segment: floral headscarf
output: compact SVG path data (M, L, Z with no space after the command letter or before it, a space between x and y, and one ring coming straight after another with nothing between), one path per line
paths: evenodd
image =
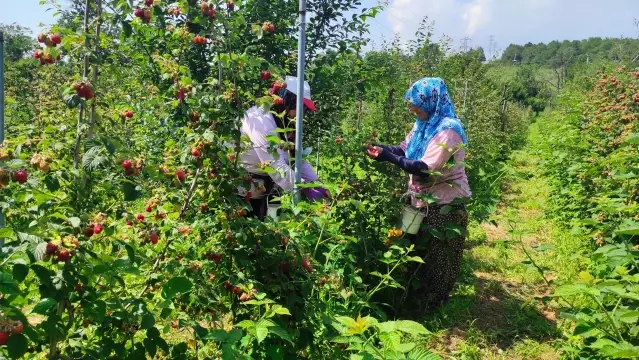
M423 110L429 115L427 120L417 119L413 130L413 134L407 146L406 157L413 160L417 160L421 159L429 143L435 135L444 130L451 129L458 133L462 139L464 145L468 145L467 138L461 122L457 117L445 83L441 78L430 78L426 77L419 80L412 85L405 95L405 99L411 104L418 107Z

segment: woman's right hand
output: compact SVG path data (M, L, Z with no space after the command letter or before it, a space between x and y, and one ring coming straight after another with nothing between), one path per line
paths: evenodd
M371 158L372 159L377 159L382 152L384 150L380 147L376 146L369 146L366 151L367 156Z

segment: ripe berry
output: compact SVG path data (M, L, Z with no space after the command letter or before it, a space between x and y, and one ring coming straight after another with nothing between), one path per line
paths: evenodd
M227 290L230 290L232 287L231 283L229 281L225 281L224 286Z
M228 159L233 162L234 160L235 162L235 155L236 154L232 153L228 155Z
M264 70L260 72L260 79L263 80L269 80L271 75L269 71L266 71Z
M180 181L184 181L186 177L186 174L184 170L182 169L180 169L176 171L176 176Z
M204 204L200 205L200 208L201 212L208 212L209 210L209 208L207 204Z
M153 211L153 207L149 205L145 207L145 211L147 212L151 212Z
M215 9L212 8L208 10L208 14L211 19L213 19L214 18L216 13Z
M171 325L171 326L173 329L177 329L178 327L178 323L177 321L173 321Z
M131 118L135 115L134 114L131 110L125 110L123 113L123 115L127 118Z
M191 113L189 117L190 117L190 120L194 122L198 122L200 120L200 116L199 112L195 111Z
M193 40L194 43L200 45L205 45L206 43L206 38L198 35L196 35Z
M229 0L227 3L227 7L229 11L233 11L235 6L234 2L231 0Z
M122 163L122 167L125 169L130 169L132 166L132 162L129 160L124 160Z
M41 56L41 52L39 50L35 50L33 56L35 59L39 59Z
M142 19L144 23L148 24L150 22L152 14L150 10L148 9L144 9L143 12L143 19Z
M100 234L103 230L103 226L100 224L94 224L93 228L93 232L96 234Z
M144 9L140 8L136 8L134 11L134 16L139 18L143 18L144 16Z
M145 0L145 5L148 7L150 7L154 5L154 0Z
M275 31L275 27L274 24L269 24L269 32L273 32Z
M242 293L242 294L239 299L242 302L248 301L251 298L250 295L246 294L247 293Z
M273 100L273 105L283 105L284 103L284 102L283 98L279 97L278 97Z
M197 149L192 149L191 152L192 156L197 157L201 156L200 155L200 151Z
M23 330L24 326L22 322L21 321L17 321L12 329L13 333L16 334L20 334Z
M159 239L159 235L156 233L154 233L149 236L149 239L153 245L157 244Z
M49 40L55 45L57 45L61 43L61 38L59 34L53 34L49 36Z
M176 98L180 100L184 100L185 98L185 90L182 88L181 87L178 91Z
M37 38L38 42L43 43L45 43L47 39L47 36L43 33L39 33L37 36Z
M67 262L70 258L71 256L68 250L61 250L58 254L58 260L62 262Z
M13 176L14 181L19 182L17 183L23 184L27 181L28 177L28 173L26 169L22 168L14 173Z
M9 336L8 332L0 332L0 346L2 346L6 344Z
M129 220L127 220L126 223L127 226L133 226L133 222Z
M54 244L55 243L48 242L46 246L46 252L45 250L46 255L50 255L55 254L58 250L58 245Z
M143 214L138 214L137 216L137 220L141 222L144 221L145 218Z
M301 266L306 270L307 270L307 272L311 273L313 272L313 268L311 263L309 259L305 258L302 262Z
M242 293L242 289L239 287L235 286L233 289L233 292L238 295Z
M83 233L85 237L89 238L93 236L94 234L94 228L92 226L88 226L84 228Z

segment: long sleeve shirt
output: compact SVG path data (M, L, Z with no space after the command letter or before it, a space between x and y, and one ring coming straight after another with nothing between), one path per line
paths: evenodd
M410 160L405 158L405 152L408 144L413 135L413 130L409 133L404 141L398 146L380 146L384 149L381 160L394 163L407 171L410 175L408 189L411 194L411 202L414 207L420 208L426 205L423 201L417 198L415 194L426 193L436 196L440 205L448 204L457 198L469 198L471 194L463 163L465 156L465 150L461 146L463 142L459 134L450 128L440 132L432 138L420 160ZM430 175L420 175L419 172L425 168L434 173ZM423 167L419 163L423 163Z
M278 136L276 123L271 113L264 113L260 107L252 107L246 112L241 124L241 133L249 138L253 146L245 152L241 154L241 161L244 168L251 173L270 176L276 184L286 191L292 191L295 180L295 171L289 164L289 152L278 148L275 156L269 152L269 142L266 138L271 135ZM300 167L303 182L314 182L318 180L318 176L312 167L308 162L303 161ZM260 164L267 164L276 171L268 174L260 169Z

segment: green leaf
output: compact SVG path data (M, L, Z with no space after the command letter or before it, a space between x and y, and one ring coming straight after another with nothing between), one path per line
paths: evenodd
M12 228L5 227L1 227L3 228L0 228L0 238L11 238L14 236L14 232Z
M385 349L391 350L393 351L397 350L397 348L401 343L401 336L399 333L395 332L386 332L380 334L379 337Z
M21 282L27 277L29 271L29 267L27 265L23 264L16 263L13 267L12 273L14 280L20 283Z
M41 260L45 257L46 253L47 243L45 242L40 242L35 248L33 252L34 258L39 261Z
M211 340L218 342L224 342L227 338L227 332L223 330L218 330L210 331L204 338L204 339Z
M264 326L260 326L255 328L255 335L259 345L268 335L269 331L269 328Z
M77 217L70 217L68 220L72 227L77 228L79 228L81 223L81 219Z
M150 338L145 338L143 341L144 346L146 350L151 357L152 358L154 358L157 352L157 346L155 342Z
M626 342L622 342L624 343L619 343L614 345L604 346L600 351L602 355L615 358L635 358L639 356L639 347L638 347Z
M143 329L145 330L150 328L154 326L155 324L155 320L152 314L148 313L147 313L143 315L141 323L141 329Z
M335 318L335 320L341 324L349 328L353 328L357 327L357 322L353 319L349 317L343 316L340 316Z
M165 283L162 288L162 296L166 299L173 299L176 295L186 293L190 291L193 286L192 282L188 279L184 277L174 277Z
M55 299L49 298L44 298L46 299L42 299L39 303L35 305L31 312L37 314L46 315L52 308L56 306L57 302Z
M129 37L132 35L132 26L130 25L130 21L123 21L121 22L124 36L128 38Z
M396 330L397 330L397 325L395 321L385 321L387 322L383 322L376 324L376 326L380 332L384 333L385 332L392 332Z
M275 314L282 315L291 315L288 309L280 305L274 305L272 308L272 309Z
M229 332L227 337L226 342L231 344L235 343L240 340L243 336L243 332L239 329L234 329Z
M0 293L9 294L13 294L17 292L18 288L13 278L7 273L0 272Z
M423 259L421 257L417 256L408 256L405 258L409 261L420 263L424 263Z
M630 324L632 324L636 323L639 319L639 311L637 310L633 310L624 313L620 315L618 315L618 319L622 322Z
M433 353L428 350L419 348L421 349L415 349L408 353L406 358L409 360L439 360L443 359L440 356Z
M401 353L405 353L409 352L415 348L417 344L413 343L402 343L397 346L396 350Z
M18 359L22 358L27 351L28 347L28 342L26 337L22 334L12 334L8 339L7 345L7 349L9 354L9 358Z
M397 330L407 333L414 334L419 334L426 335L431 333L424 326L414 321L406 320L399 320L395 322Z
M240 328L248 329L253 328L257 325L256 324L254 321L250 320L244 320L234 325Z
M616 231L615 233L618 235L639 235L639 224L636 225L638 226L630 226Z
M287 341L293 345L293 342L288 332L284 328L277 326L273 327L270 327L268 330L282 339Z

